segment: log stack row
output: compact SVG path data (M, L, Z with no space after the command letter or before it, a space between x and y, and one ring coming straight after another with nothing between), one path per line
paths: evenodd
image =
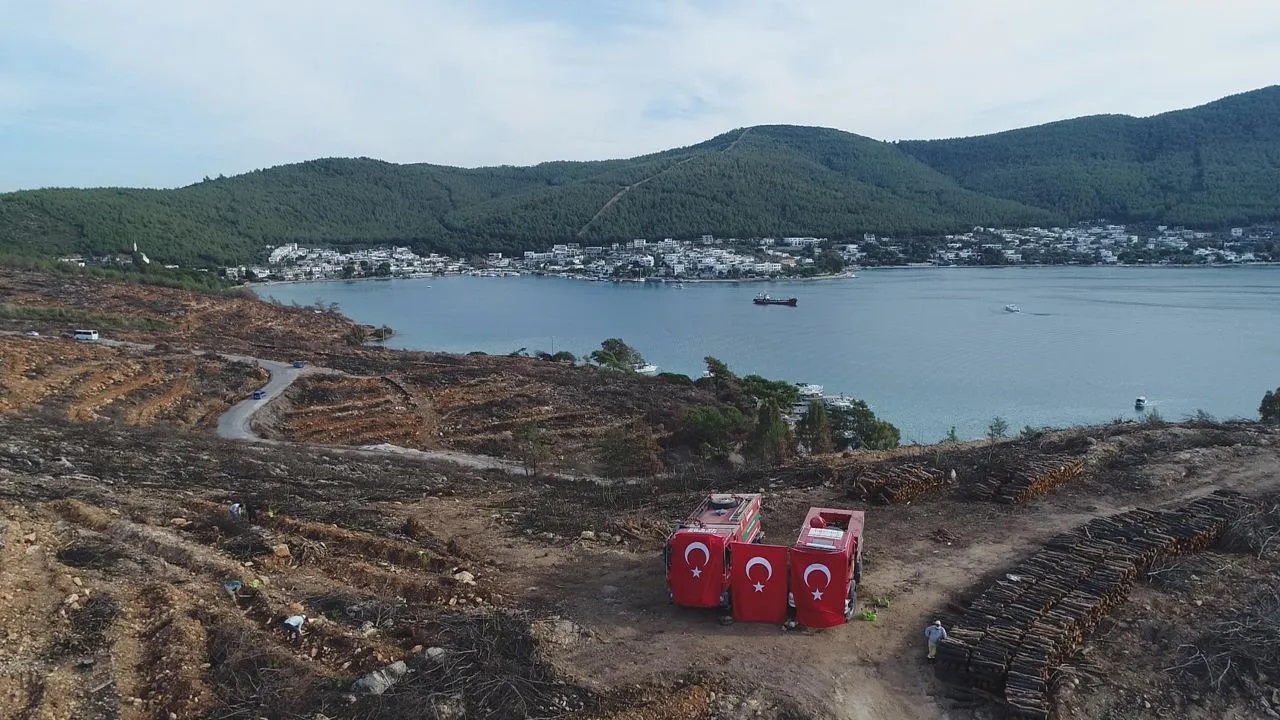
M979 595L969 606L938 648L937 672L945 680L967 684L1004 698L1013 717L1047 719L1050 715L1050 669L1072 655L1105 614L1125 598L1139 574L1157 559L1204 549L1217 540L1230 521L1249 511L1250 501L1237 494L1219 490L1173 511L1137 510L1098 519L1049 541L1044 549L1016 567Z
M1015 470L1008 472L995 472L975 483L972 492L979 499L1011 504L1025 502L1081 475L1084 468L1083 459L1066 456L1054 456L1025 462Z
M942 490L947 484L947 473L935 468L913 463L865 470L855 477L850 484L850 494L859 500L889 504L904 503L926 494Z

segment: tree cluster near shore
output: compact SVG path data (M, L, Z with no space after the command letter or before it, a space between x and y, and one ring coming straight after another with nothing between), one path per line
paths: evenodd
M762 464L775 464L793 456L801 444L812 455L839 449L888 449L900 445L900 431L890 423L879 419L864 401L852 400L849 408L828 408L820 401L810 403L807 413L794 432L783 420L782 414L800 401L798 386L788 382L771 380L755 375L740 377L733 373L725 363L713 357L706 357L707 375L694 381L695 385L709 391L726 406L720 408L701 406L685 408L681 415L682 423L677 432L691 445L710 457L724 457L733 449L741 449L746 456Z

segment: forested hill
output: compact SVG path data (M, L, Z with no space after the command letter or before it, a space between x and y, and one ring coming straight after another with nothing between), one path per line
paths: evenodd
M949 140L902 142L897 146L971 190L1053 210L1072 219L1108 218L1117 221L1152 221L1201 226L1221 226L1280 218L1280 86L1274 86L1187 109L1141 118L1118 115L1093 116L983 136Z
M909 235L935 234L976 225L1010 225L1108 218L1116 220L1148 219L1200 225L1280 217L1280 89L1269 88L1197 108L1144 119L1115 116L1087 118L977 138L890 144L836 130L791 126L761 126L727 133L697 145L624 160L547 163L530 167L456 168L423 164L399 165L368 159L323 159L210 180L175 190L93 189L32 190L0 195L0 248L42 253L117 252L136 244L151 257L188 266L239 263L260 257L265 246L288 242L334 246L396 243L453 255L543 248L559 241L594 243L634 238L814 234L843 239L869 232Z
M975 223L1016 223L1046 218L1045 212L969 191L889 144L834 130L774 125L735 131L694 146L626 160L548 163L535 166L464 169L430 165L399 165L368 159L324 159L211 180L175 190L92 189L26 191L0 196L0 238L29 249L51 252L107 252L129 247L134 241L153 258L189 265L246 262L267 245L288 242L337 245L396 243L453 255L534 249L565 241L600 242L645 237L689 237L707 233L742 236L820 233L839 237L871 232L934 233Z

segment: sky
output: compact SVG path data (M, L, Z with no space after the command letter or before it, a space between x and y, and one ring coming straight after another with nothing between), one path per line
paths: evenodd
M1280 3L1275 0L516 0L109 0L0 0L0 191L47 186L181 186L214 176L320 157L349 156L470 166L626 157L695 143L737 127L771 123L829 126L885 140L966 136L1098 113L1154 114L1280 83Z

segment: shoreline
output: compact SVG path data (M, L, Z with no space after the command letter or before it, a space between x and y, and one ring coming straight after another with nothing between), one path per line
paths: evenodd
M553 278L615 284L639 284L662 285L720 283L754 283L819 281L849 279L854 279L858 276L850 270L836 274L830 274L807 277L785 278L747 278L731 279L725 278L703 279L664 279L654 282L649 282L644 279L625 279L621 280L595 279L582 276L552 274L520 273L504 276L487 276L462 273L400 277L327 278L300 280L283 280L247 282L240 286L251 289L259 287L324 283L405 280L424 280L460 277L487 277L498 279L509 277Z
M646 279L595 279L583 276L523 272L505 276L474 276L467 273L436 274L407 277L378 277L328 278L297 280L275 280L247 282L239 286L252 289L259 287L322 283L406 280L424 280L459 277L516 277L553 278L616 284L645 284L660 285L693 284L772 283L825 281L856 279L861 272L915 270L1029 269L1072 268L1104 269L1109 268L1164 270L1173 269L1227 269L1280 266L1280 261L1207 264L1099 264L1087 265L1073 264L1039 265L1014 264L1006 265L945 265L923 264L868 266L860 266L854 271L804 277L665 279L649 283Z

